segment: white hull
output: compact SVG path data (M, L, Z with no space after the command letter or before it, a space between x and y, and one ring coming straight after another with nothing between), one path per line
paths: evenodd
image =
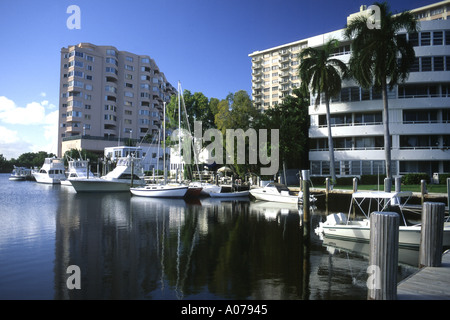
M112 180L108 180L101 178L75 178L69 180L77 193L84 192L129 192L131 185L131 180L122 180L116 179ZM133 184L134 186L138 184L140 185L144 182L136 181Z
M26 177L24 176L10 176L9 179L11 181L22 181L26 180Z
M63 180L59 183L61 183L61 185L68 186L72 186L72 185L69 179L65 179L67 180Z
M322 231L324 236L328 238L340 239L365 242L370 242L370 224L368 219L361 221L352 221L347 224L328 225L325 223L321 223L319 227L320 231ZM406 247L417 247L420 245L421 231L421 226L399 226L399 246ZM446 222L444 225L444 231L443 246L450 246L450 222Z
M209 195L214 198L228 198L241 197L245 197L249 196L249 191L240 191L238 192L227 192L221 193L211 192Z
M64 180L66 179L65 175L61 174L55 175L50 176L49 174L41 173L33 173L34 179L35 177L36 182L40 183L49 184L60 184L62 180Z
M263 188L259 189L256 189L250 190L250 194L257 200L276 202L287 203L298 204L300 199L298 196L291 195L275 194L265 193L263 189Z
M39 172L34 172L32 173L37 183L54 184L60 184L61 180L65 180L66 178L64 171L64 164L63 159L57 158L45 158L44 163Z
M144 187L134 188L130 188L130 191L133 195L145 197L166 198L180 198L184 197L188 189L188 186L180 186L158 185L150 185Z

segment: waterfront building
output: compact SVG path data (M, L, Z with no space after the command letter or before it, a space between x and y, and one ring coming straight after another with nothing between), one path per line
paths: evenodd
M155 62L150 56L134 54L126 51L120 51L112 46L99 46L89 43L82 43L61 49L58 145L58 156L62 156L64 152L72 148L89 150L102 154L105 147L115 146L130 141L134 143L147 142L141 145L145 148L153 141L157 141L163 122L163 103L170 101L171 95L176 94L176 90L168 81Z
M436 173L450 172L450 22L450 1L446 0L427 6L411 10L420 21L420 31L411 35L401 31L398 35L413 43L416 56L416 61L406 82L395 87L388 93L390 128L392 143L392 171L394 176L415 172L425 172L431 177ZM382 114L383 106L380 93L373 89L362 89L353 80L343 81L343 87L340 94L332 99L330 105L332 132L335 150L335 167L337 176L355 176L385 173ZM266 109L281 101L284 96L291 93L292 88L299 86L297 57L299 50L305 47L320 47L333 38L341 42L334 56L348 63L351 53L351 43L345 40L341 29L265 50L255 52L249 55L252 59L252 86L253 100L256 106L262 109ZM309 109L310 121L310 150L309 155L311 175L329 176L329 161L325 104L321 102L316 108L314 98L312 97ZM289 60L289 66L282 64ZM365 11L364 5L359 11ZM349 19L355 16L350 14Z

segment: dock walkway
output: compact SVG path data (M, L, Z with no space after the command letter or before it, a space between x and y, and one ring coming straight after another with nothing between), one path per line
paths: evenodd
M426 267L421 269L417 272L399 283L397 289L397 300L450 300L450 250L447 250L442 257L442 263L440 267Z

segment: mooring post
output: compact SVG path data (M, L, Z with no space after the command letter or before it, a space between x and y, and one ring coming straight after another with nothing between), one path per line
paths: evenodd
M370 252L368 273L371 273L367 281L368 291L368 300L395 300L397 296L397 278L398 256L399 230L400 216L394 212L380 212L376 211L371 214L370 219Z
M355 176L353 179L353 193L357 192L358 186L358 180ZM355 218L356 217L356 213L355 202L353 197L352 195L351 205L352 203L353 218Z
M447 178L446 183L447 181L447 205L450 211L450 178Z
M419 252L419 268L426 267L439 267L442 261L444 225L445 213L445 204L436 202L424 202L423 207L421 226L421 238Z
M392 180L389 178L385 178L384 181L384 190L385 192L389 192L390 193L392 189Z
M423 206L425 198L425 194L427 194L426 183L426 181L425 180L421 180L421 203Z
M327 177L325 180L325 184L326 188L325 193L326 191L326 203L328 203L329 196L330 184L330 178Z
M310 174L309 170L302 170L302 184L303 200L302 204L303 210L303 220L304 236L309 235L310 215L310 182Z
M395 177L395 192L400 192L401 190L401 179L403 178L399 177Z

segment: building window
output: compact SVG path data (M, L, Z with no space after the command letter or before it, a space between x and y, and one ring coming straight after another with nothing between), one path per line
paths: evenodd
M433 32L433 45L442 45L443 43L443 31L437 31Z
M422 69L420 69L424 72L428 71L432 71L431 62L431 57L422 57L421 59L422 65Z
M400 136L400 148L405 149L422 149L437 148L439 145L439 136L435 135L418 135L412 136L407 135L409 136Z
M430 32L421 32L421 46L429 46L431 43L431 36Z
M437 111L435 110L403 110L403 122L404 124L425 123L436 123L437 121Z
M106 52L107 56L108 55L116 56L117 54L115 50L111 49L107 49Z

